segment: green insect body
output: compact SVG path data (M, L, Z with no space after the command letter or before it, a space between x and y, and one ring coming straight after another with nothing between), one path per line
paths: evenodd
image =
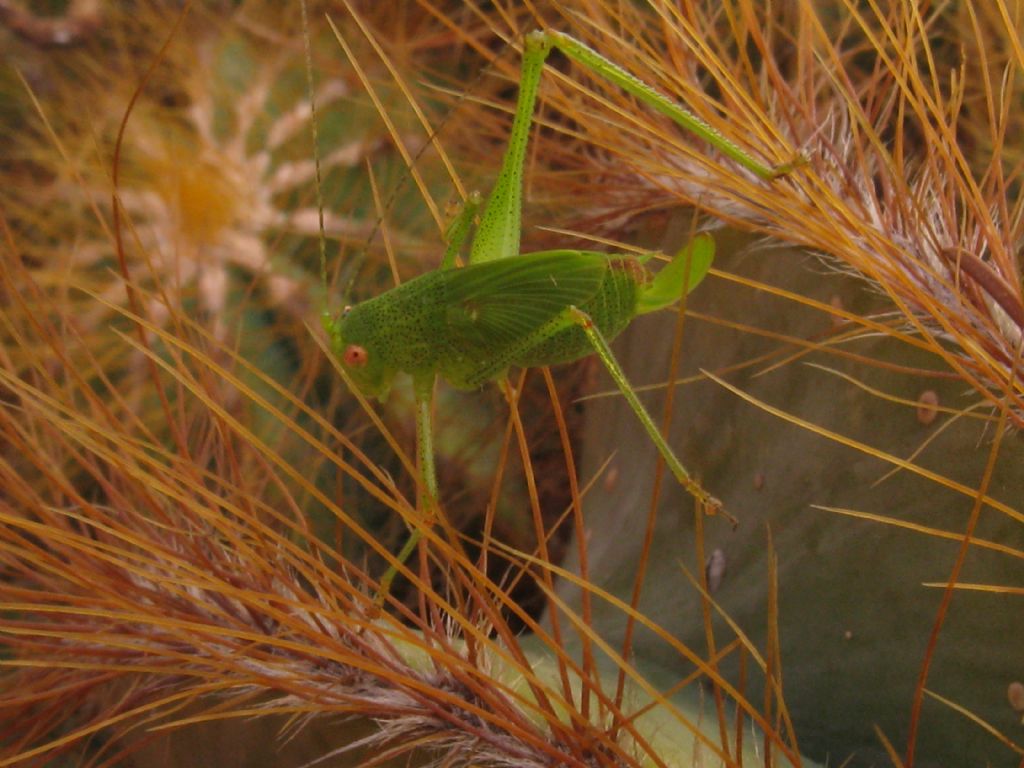
M652 276L644 264L647 258L567 250L520 254L522 181L531 122L545 59L555 48L709 143L766 183L785 175L804 161L800 156L783 165L766 166L724 137L700 118L575 39L555 31L538 31L525 36L519 94L508 144L500 170L470 244L468 267L453 267L472 226L480 196L473 196L447 231L449 243L440 268L346 310L337 319L325 314L323 321L334 352L348 376L364 395L385 399L397 372L411 374L414 384L422 525L428 525L440 512L433 452L430 398L437 375L459 388L472 389L501 377L508 368L552 365L596 353L675 477L710 514L722 510L721 502L707 492L683 467L645 410L606 343L623 330L635 316L671 306L699 283L710 267L715 245L710 236L700 235ZM418 525L381 581L378 601L386 598L395 575L423 536Z
M638 314L660 308L680 297L683 285L666 289L665 283L688 277L692 289L710 266L712 240L703 237L695 259L691 249L677 256L676 263L689 258L689 272L681 273L675 263L656 278L636 258L581 251L556 250L521 255L516 258L427 273L343 312L329 328L335 353L364 395L385 399L396 372L403 371L424 382L438 374L456 388L475 389L496 378L511 366L530 367L570 362L595 351L582 327L566 313L573 306L587 315L605 339L615 338Z

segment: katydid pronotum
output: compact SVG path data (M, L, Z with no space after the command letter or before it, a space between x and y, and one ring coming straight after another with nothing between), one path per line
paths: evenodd
M384 399L397 372L412 376L416 403L416 424L421 520L396 559L404 563L419 541L425 524L440 511L432 445L431 402L436 376L458 388L473 389L504 376L509 367L535 367L571 361L596 352L676 479L712 514L722 505L687 472L644 409L607 344L638 315L671 306L704 278L713 258L714 243L710 235L698 235L653 276L643 264L649 258L572 250L519 253L523 172L530 128L544 63L553 47L700 137L761 179L770 180L788 172L794 164L772 167L761 164L693 114L572 37L553 31L537 31L525 37L518 100L504 160L472 241L467 265L459 268L455 263L475 215L475 204L467 204L449 229L449 245L439 269L397 286L376 297L322 318L334 352L350 379L365 396ZM392 567L382 578L379 597L386 596L398 569Z

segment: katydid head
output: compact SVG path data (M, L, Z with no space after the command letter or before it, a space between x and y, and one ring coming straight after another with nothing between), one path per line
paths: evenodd
M363 332L365 324L356 307L346 306L328 329L333 351L348 377L364 396L378 399L382 402L387 398L395 371L375 349L374 335Z

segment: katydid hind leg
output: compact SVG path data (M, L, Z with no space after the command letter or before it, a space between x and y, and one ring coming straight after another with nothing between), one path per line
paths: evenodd
M582 328L597 354L606 368L630 407L642 425L676 480L697 500L701 503L708 514L724 513L722 503L703 488L700 484L685 468L670 447L640 401L614 356L607 342L587 313L571 306L566 312L571 320Z
M496 377L526 351L534 348L553 336L575 326L581 327L595 352L601 360L674 476L687 491L703 504L709 515L723 511L722 503L703 488L682 465L643 406L614 356L607 342L588 314L571 305L506 351L499 359L495 359L489 367L481 368L476 377L481 384Z
M648 106L673 120L677 125L707 142L731 159L764 180L772 180L786 175L806 161L799 155L789 162L774 166L768 166L760 162L695 114L580 41L564 33L553 31L544 32L549 45L557 48L569 58L585 67L596 75L616 85Z
M543 33L535 32L526 36L523 48L518 98L508 143L497 179L486 203L483 215L472 244L469 260L471 264L517 256L519 252L520 241L523 176L528 142L538 90L544 63L552 45Z

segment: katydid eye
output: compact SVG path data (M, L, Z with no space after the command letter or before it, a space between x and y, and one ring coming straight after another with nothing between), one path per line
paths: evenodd
M341 317L343 318L347 317L352 310L353 309L352 305L347 305L342 308Z
M343 354L343 360L346 365L353 368L362 368L369 362L369 355L366 349L358 345L350 344L346 348Z

